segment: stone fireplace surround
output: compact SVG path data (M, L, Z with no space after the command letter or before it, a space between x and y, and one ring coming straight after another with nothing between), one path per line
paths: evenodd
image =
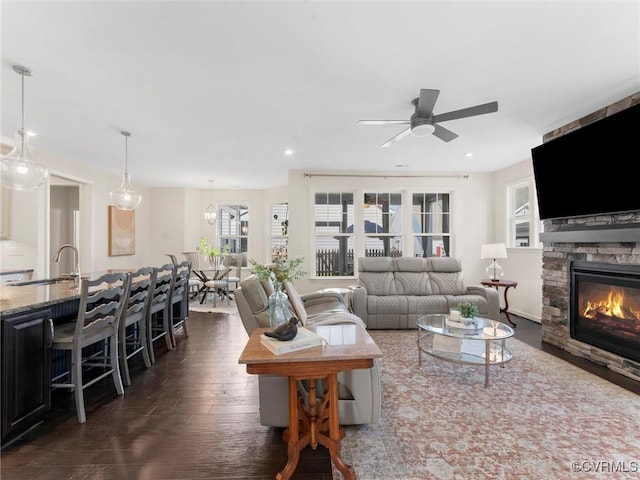
M619 264L640 265L640 211L634 212L548 220L544 220L544 233L540 234L543 248L542 299L543 303L541 321L543 342L556 346L576 356L583 357L640 382L640 363L631 360L571 338L569 330L570 283L570 266L572 261L581 261ZM640 102L640 92L633 95L545 135L543 141L547 141L622 110Z

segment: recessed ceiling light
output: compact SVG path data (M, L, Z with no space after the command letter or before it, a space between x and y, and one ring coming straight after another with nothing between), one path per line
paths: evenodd
M295 152L291 149L286 149L284 152L284 154L288 156L292 156Z
M466 154L465 152L465 157L469 158L473 157L473 153L471 152L467 152Z
M407 168L410 166L407 164L396 164L395 166L398 168Z
M37 133L32 131L25 131L25 134L28 136L33 137L37 136Z

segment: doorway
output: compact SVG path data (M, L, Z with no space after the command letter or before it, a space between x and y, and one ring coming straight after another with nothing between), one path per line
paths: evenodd
M80 253L79 263L80 271L85 272L91 271L91 266L86 262L91 250L89 225L90 185L78 180L51 174L49 182L48 209L48 241L45 265L48 271L47 277L52 278L74 271L74 259L73 252L69 250L63 251L59 262L52 262L60 246L66 244L71 244L77 247Z

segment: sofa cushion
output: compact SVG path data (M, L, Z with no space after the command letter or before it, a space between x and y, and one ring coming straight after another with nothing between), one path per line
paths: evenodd
M255 276L251 276L240 283L245 298L253 314L261 312L268 308L268 298L263 284L259 278Z
M304 327L307 323L308 316L304 305L304 301L291 282L285 282L284 285L290 304L294 313L301 323Z
M425 272L403 271L396 271L395 276L394 289L396 294L401 295L406 295L419 296L430 295L433 293L429 279L429 274Z
M467 287L461 272L429 272L429 278L431 285L431 289L434 294L447 295L463 295L466 291Z

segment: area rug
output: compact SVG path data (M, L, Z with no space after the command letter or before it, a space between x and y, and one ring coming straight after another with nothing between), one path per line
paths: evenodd
M640 478L640 396L606 381L558 358L513 339L507 341L515 357L503 367L491 366L489 387L484 389L484 367L455 364L423 355L423 364L419 367L415 331L369 331L385 355L380 360L382 391L382 418L378 424L346 427L342 447L343 459L353 466L358 480L450 480L519 479L556 480L562 478L600 478L615 479ZM333 480L340 480L344 477L333 467Z

